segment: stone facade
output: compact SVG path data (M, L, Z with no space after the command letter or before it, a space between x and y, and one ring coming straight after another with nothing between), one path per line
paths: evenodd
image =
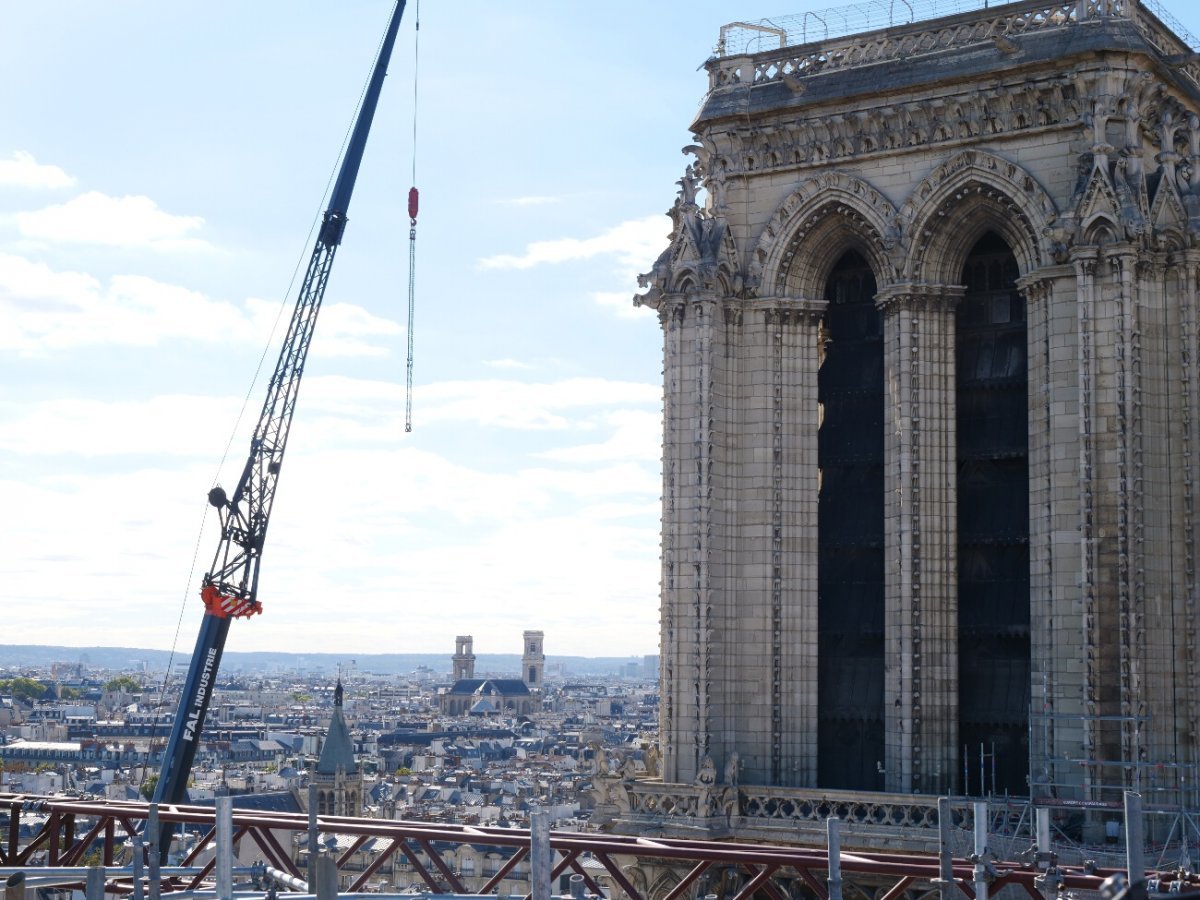
M452 660L452 676L455 681L474 678L476 657L473 651L473 636L466 635L464 636L457 636L455 640L456 650Z
M695 785L713 770L743 784L906 793L979 792L998 771L1003 790L1082 800L1113 800L1119 788L1139 788L1150 802L1194 802L1200 719L1196 595L1197 301L1200 267L1200 66L1187 46L1135 0L1020 3L799 47L708 60L709 87L672 217L671 244L645 276L637 303L657 309L663 332L664 396L661 646L663 782Z
M544 642L544 632L528 630L523 633L522 679L530 691L541 691L544 686L545 665Z

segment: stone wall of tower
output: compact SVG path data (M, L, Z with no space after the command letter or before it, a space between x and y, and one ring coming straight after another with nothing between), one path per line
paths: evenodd
M476 659L473 649L473 636L456 636L456 650L452 659L453 677L455 681L474 678L474 671Z
M540 631L525 631L523 635L522 679L531 690L541 690L544 685L545 665L544 644L544 633Z
M1200 763L1196 588L1197 370L1200 207L1200 65L1161 62L1188 49L1137 4L1070 4L1060 17L1031 17L1023 4L813 45L709 61L710 92L694 126L696 160L681 179L670 246L646 276L638 302L657 309L664 336L664 401L661 659L663 779L695 781L708 759L722 772L736 752L743 784L817 787L819 429L823 415L817 392L832 267L852 250L874 273L883 330L885 398L883 785L889 791L928 793L961 790L962 673L988 670L962 653L960 570L963 515L956 424L961 356L956 315L971 248L990 235L1012 252L1023 309L1028 441L1028 640L1029 778L1034 790L1094 800L1131 786L1166 802L1188 798Z

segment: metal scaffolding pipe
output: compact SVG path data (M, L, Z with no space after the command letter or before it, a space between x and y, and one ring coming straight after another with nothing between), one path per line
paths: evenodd
M26 892L25 883L26 876L23 871L15 871L7 876L5 884L5 900L24 900Z
M338 895L338 874L334 858L325 852L317 855L315 868L316 874L316 894L319 900L334 900Z
M551 900L551 878L552 866L550 840L550 819L549 812L543 809L535 809L530 814L530 852L531 868L530 875L532 900Z
M988 900L989 882L986 862L988 823L988 804L984 801L974 803L974 841L975 845L974 854L974 877L976 900Z
M144 858L143 851L144 847L141 833L134 832L130 836L133 852L132 866L133 870L133 900L144 900Z
M299 892L308 893L308 885L305 879L296 877L286 872L285 872L269 866L265 868L265 874L274 881L283 886Z
M837 817L830 817L826 820L827 830L828 876L828 900L842 900L842 881L840 847L840 832L841 820Z
M1124 794L1127 876L1131 886L1145 880L1145 867L1142 804L1141 794L1127 790Z
M232 797L225 795L216 798L216 850L215 869L218 900L232 900L233 886L233 858Z
M939 797L937 802L938 806L938 830L939 850L938 857L940 890L941 900L955 900L957 892L954 885L953 854L951 847L951 802L949 797Z
M49 883L60 884L86 881L89 866L55 867L31 866L27 868L0 867L0 877L11 878L17 874L25 877L25 883L28 887L35 878L42 885ZM203 866L177 866L161 868L162 877L194 877L205 871ZM106 875L110 878L131 878L135 871L134 866L106 867ZM254 866L236 867L232 871L235 876L252 877L256 871ZM180 892L172 892L172 897L177 896Z
M160 836L159 809L158 804L153 802L149 804L146 823L143 829L143 833L149 836L148 855L149 881L149 900L160 900L161 886L161 859L159 841Z
M106 880L106 871L104 866L90 866L87 870L85 896L87 900L104 900Z
M318 827L318 791L315 783L309 783L308 788L308 864L307 868L308 876L308 891L316 893L316 858L319 834Z

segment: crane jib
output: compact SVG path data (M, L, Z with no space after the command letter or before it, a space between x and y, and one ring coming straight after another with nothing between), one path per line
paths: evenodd
M192 706L187 715L187 722L183 731L183 740L192 741L200 731L210 689L217 657L217 648L210 648L206 656L200 677L196 695L193 700Z
M340 241L350 200L390 58L405 6L405 0L398 0L381 46L377 61L361 105L358 118L347 146L345 157L331 196L322 231L329 229L332 235L336 232L336 240L331 242L322 240L331 247Z
M299 289L288 334L280 353L242 478L231 499L218 487L209 492L209 502L223 511L223 535L212 566L203 583L204 614L154 793L154 802L179 803L186 799L186 786L215 685L230 621L262 612L256 595L262 546L305 359L335 253L344 233L347 210L406 2L397 0L365 91L303 283ZM170 841L159 841L159 851L165 857Z

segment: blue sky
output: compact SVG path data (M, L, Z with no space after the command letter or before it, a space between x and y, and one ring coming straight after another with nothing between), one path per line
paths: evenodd
M310 356L264 556L261 618L234 624L229 650L452 653L455 634L474 634L476 652L518 652L523 629L544 629L548 654L635 655L657 652L661 333L652 313L631 307L636 281L665 244L690 121L707 86L702 64L724 23L827 5L697 2L423 1L416 180L422 192L418 244L414 432L403 432L408 189L411 183L414 1L410 0ZM392 5L387 0L194 2L49 0L5 6L0 48L0 366L0 566L6 643L171 647L190 651L201 612L196 587L218 540L204 497L213 482L233 486L265 388L252 378L265 347L269 371L279 344L267 342L296 267L306 262L327 183ZM1172 11L1195 33L1200 15L1176 2Z

